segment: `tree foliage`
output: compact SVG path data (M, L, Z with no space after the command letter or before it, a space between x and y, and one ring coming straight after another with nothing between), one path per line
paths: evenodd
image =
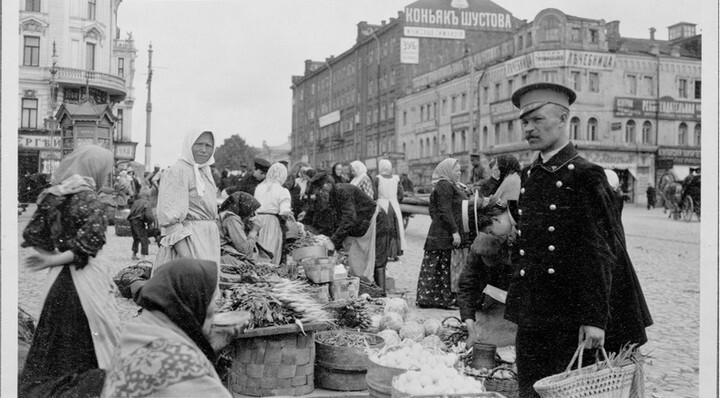
M223 144L218 147L215 152L214 155L216 163L215 164L218 170L228 169L229 170L239 170L241 164L246 164L251 170L254 159L260 151L259 149L248 145L245 139L236 134L224 140Z

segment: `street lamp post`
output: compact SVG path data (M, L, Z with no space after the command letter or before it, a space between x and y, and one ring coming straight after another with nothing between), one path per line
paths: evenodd
M376 153L376 160L380 155L380 144L381 134L380 130L381 106L380 78L381 71L380 58L381 45L376 33L372 30L372 36L375 40L377 44L377 68L376 83L377 111L378 113L376 123L377 132ZM377 166L377 160L376 163Z

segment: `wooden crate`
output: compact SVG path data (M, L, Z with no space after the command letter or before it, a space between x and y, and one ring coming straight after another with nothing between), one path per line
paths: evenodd
M253 396L297 396L310 394L314 389L315 345L313 332L326 329L328 325L319 323L303 325L304 334L296 324L249 330L233 342L232 349L233 362L231 367L229 384L232 392L239 394Z

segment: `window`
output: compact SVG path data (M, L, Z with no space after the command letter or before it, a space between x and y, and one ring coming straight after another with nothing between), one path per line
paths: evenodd
M495 124L495 130L494 145L496 145L500 144L501 141L500 124Z
M457 102L457 98L454 96L452 96L451 99L451 114L455 113L456 112Z
M497 101L499 100L500 96L501 85L500 83L496 83L495 86L494 100Z
M599 92L599 74L595 72L591 72L588 74L589 86L589 91L592 92Z
M41 10L40 8L41 4L40 0L26 0L25 7L25 11L36 12L40 12Z
M38 100L36 99L22 98L21 125L22 128L37 128L38 104Z
M591 118L588 120L587 131L587 140L592 141L596 141L597 139L597 121L595 118Z
M688 128L686 124L682 122L679 126L678 135L678 145L688 145Z
M39 66L40 37L26 36L24 38L24 49L23 66Z
M699 80L695 80L694 83L694 99L701 99L701 81Z
M678 82L678 96L681 98L687 98L688 96L687 87L687 80L685 79L679 79Z
M580 140L580 119L577 117L573 117L570 122L570 139L573 140Z
M509 79L508 81L507 92L507 97L511 97L513 93L514 85L514 81L513 79Z
M694 132L694 140L693 144L696 146L701 146L701 125L702 124L698 123L695 125Z
M115 127L115 131L114 140L118 141L122 141L123 135L123 123L124 113L123 115L124 110L122 109L118 109L117 112L117 120L114 127Z
M513 142L516 141L515 136L516 135L514 129L514 123L511 119L511 121L509 121L507 126L508 132L508 140L509 142Z
M637 76L635 75L627 75L626 78L626 94L635 95L637 95Z
M599 41L599 33L597 29L591 29L589 30L590 38L590 43L595 44L597 44Z
M555 16L549 16L542 20L540 26L541 32L544 32L544 37L542 37L542 42L553 42L560 41L560 21Z
M423 121L425 120L425 108L424 106L420 106L420 120Z
M643 78L643 82L642 95L649 96L653 96L654 94L654 78L651 76L644 76Z
M467 141L466 132L464 129L461 134L461 143L462 147L461 148L460 147L461 151L465 151L467 148ZM698 126L700 125L696 126L696 130L700 127Z
M581 73L578 71L571 71L570 75L571 81L571 86L575 92L580 91L581 87Z
M580 42L582 38L581 35L581 29L576 27L573 27L571 30L571 41L576 42Z
M467 108L467 97L466 93L462 93L461 98L461 110L466 110Z
M438 115L437 114L437 102L433 102L432 117L434 119L436 119Z
M533 42L532 41L532 32L528 32L526 38L526 47L531 47Z
M642 132L642 143L645 144L651 144L652 142L652 125L650 121L646 121L643 123Z
M452 132L451 137L451 144L450 153L454 153L456 150L456 133L454 132Z
M420 140L419 143L419 157L424 157L424 144L423 140Z
M482 100L484 104L488 104L489 96L489 88L490 87L486 86L484 87L483 88L483 100Z
M556 71L542 71L542 81L547 82L557 82L558 78L558 72Z
M438 154L438 148L437 137L433 137L432 146L432 155L434 156Z
M636 124L633 120L629 120L626 124L625 133L625 142L630 143L635 143L636 131Z
M120 57L122 58L118 58L118 76L123 77L124 77L124 58Z
M523 39L524 39L522 35L520 36L518 36L518 50L521 50L523 47Z
M488 141L489 139L488 134L488 130L487 126L484 126L483 129L482 138L482 142L483 148L487 148L488 146Z
M426 138L426 146L425 144L426 150L426 156L430 156L432 155L430 143L430 139L428 138Z
M527 75L522 75L521 78L521 86L523 86L527 84Z
M407 111L403 111L403 126L406 126L407 124Z
M91 20L95 20L96 18L96 1L98 0L88 0L88 14L87 18Z
M447 112L447 100L446 98L442 100L442 106L441 108L442 116L445 116Z

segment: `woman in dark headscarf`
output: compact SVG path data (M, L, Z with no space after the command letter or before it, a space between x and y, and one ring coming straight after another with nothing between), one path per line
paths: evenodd
M144 310L140 315L124 325L120 342L115 350L111 367L108 371L101 397L157 396L198 397L232 397L223 385L214 367L217 352L243 331L249 319L249 314L243 313L227 328L220 329L214 326L216 304L219 294L217 265L210 261L183 258L171 261L158 267L144 286L137 301Z
M255 211L260 207L260 203L251 195L239 190L228 197L219 208L220 214L218 225L220 231L221 253L221 264L238 264L243 260L248 259L252 261L260 260L257 245L257 238L259 230L259 225L251 219L255 216ZM263 261L270 260L263 255Z
M344 175L344 167L342 163L336 163L332 166L331 170L331 173L330 173L335 183L349 183L350 180Z
M103 369L108 369L113 349L118 340L119 324L118 311L114 296L115 286L100 253L104 245L107 225L103 204L98 200L97 190L107 184L113 165L113 154L100 146L88 145L76 149L61 161L52 178L52 186L39 194L37 209L24 231L22 247L33 247L37 252L27 257L27 266L34 270L47 269L47 279L43 294L43 306L30 349L19 382L19 395L35 397L84 394L98 395L102 384ZM92 374L98 376L88 379L83 376Z

